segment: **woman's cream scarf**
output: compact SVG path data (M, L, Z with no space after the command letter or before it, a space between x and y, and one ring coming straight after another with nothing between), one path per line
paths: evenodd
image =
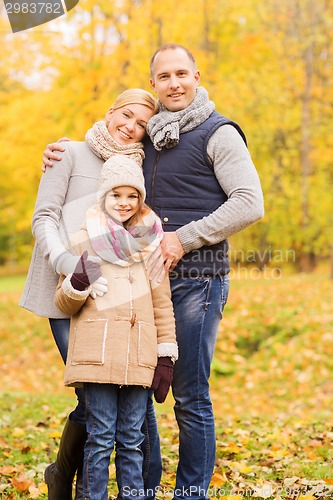
M140 142L126 145L122 145L116 142L109 133L105 121L102 120L94 124L92 128L87 131L85 139L88 145L94 153L105 161L114 155L119 154L129 155L134 160L141 166L144 158L143 144Z

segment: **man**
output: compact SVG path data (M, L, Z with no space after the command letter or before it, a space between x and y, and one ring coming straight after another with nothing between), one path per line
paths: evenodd
M160 111L148 124L149 139L145 145L146 158L143 165L147 194L147 202L161 218L166 232L162 242L164 269L170 271L172 298L175 312L179 358L174 369L173 392L175 400L175 413L179 428L179 456L174 499L206 500L215 460L215 440L214 419L209 392L210 367L214 351L219 324L228 295L229 281L228 277L229 267L227 238L263 217L263 199L259 179L246 146L245 136L237 124L217 113L204 88L199 86L200 78L193 55L184 47L177 44L167 44L157 50L151 60L151 84L160 101ZM53 164L48 160L59 158L52 151L61 147L53 143L45 152L43 160L46 165ZM158 273L161 258L157 256L155 266Z

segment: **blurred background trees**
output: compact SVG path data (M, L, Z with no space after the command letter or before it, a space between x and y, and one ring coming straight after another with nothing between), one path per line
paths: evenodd
M202 78L201 82L209 91L218 111L240 123L247 136L250 151L259 173L264 191L266 215L263 221L231 238L231 259L237 263L255 263L259 268L274 263L282 267L287 260L296 270L311 271L319 259L331 259L333 272L333 178L332 157L333 135L332 119L333 93L332 49L333 3L328 0L233 0L184 0L176 5L169 0L80 0L79 4L67 15L34 29L12 34L4 10L0 16L0 35L2 51L0 66L0 143L1 151L0 174L0 265L26 264L30 258L33 240L31 234L30 223L39 181L42 152L47 144L65 135L74 140L83 140L87 129L97 120L102 118L118 93L129 87L141 87L149 90L149 60L155 49L163 43L174 42L184 44L195 54Z

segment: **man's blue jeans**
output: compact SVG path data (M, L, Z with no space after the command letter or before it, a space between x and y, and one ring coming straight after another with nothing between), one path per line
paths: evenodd
M160 484L162 470L162 466L160 448L160 443L154 406L151 390L149 392L147 407L146 418L143 424L142 431L145 437L141 446L143 453L143 477L146 489L149 494L143 497L142 500L154 499L156 495L151 495L151 492L155 492ZM70 319L50 319L49 321L54 338L64 362L66 362L69 336ZM70 414L70 419L79 424L86 425L86 411L84 393L83 389L75 389L78 400L78 404L74 411ZM116 442L116 465L117 463L118 444Z
M214 418L209 391L209 384L210 368L215 346L219 324L222 317L222 312L227 300L229 288L229 277L225 276L217 277L181 278L171 278L172 298L175 312L177 341L179 348L179 358L174 367L173 390L175 401L174 409L179 428L179 458L174 495L174 499L184 499L189 497L193 500L202 500L208 498L207 494L214 467L216 448Z
M118 499L137 500L144 487L142 471L143 454L140 446L144 439L144 435L141 430L146 415L148 395L149 391L141 386L120 386L112 384L85 383L84 388L87 413L87 431L88 435L85 447L83 479L84 487L84 498L91 500L108 500L107 488L108 484L110 456L116 439L118 443L117 454L117 480L119 492Z

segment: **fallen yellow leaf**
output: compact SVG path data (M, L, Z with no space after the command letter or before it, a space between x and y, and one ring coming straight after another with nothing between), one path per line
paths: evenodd
M227 478L223 475L217 472L215 472L212 477L211 482L210 484L213 486L220 486L224 485L227 481Z
M243 473L248 473L252 472L252 467L248 466L244 463L240 462L231 462L230 465L230 467L235 468L240 472Z
M47 494L48 492L48 488L46 484L47 483L40 483L42 484L38 485L38 487L41 493L43 494Z
M60 434L62 433L58 431L54 431L50 433L49 436L51 438L60 438L62 434Z
M219 497L219 500L244 500L242 496L238 495L229 495L227 496L223 496Z
M24 429L16 427L16 429L15 427L12 433L12 436L16 438L23 437L25 433Z

